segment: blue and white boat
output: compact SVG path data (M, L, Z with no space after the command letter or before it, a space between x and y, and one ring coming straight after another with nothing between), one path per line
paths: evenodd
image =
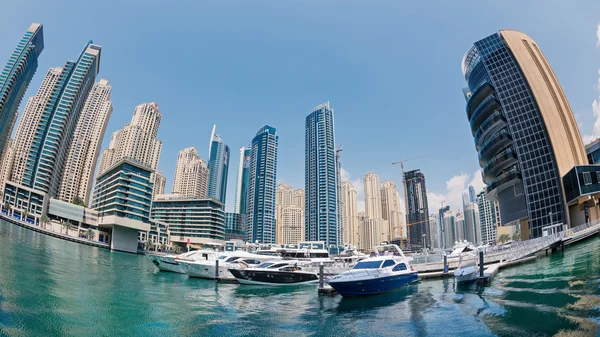
M350 297L377 294L394 290L418 281L418 273L410 266L409 261L398 246L393 245L385 245L376 247L375 252L370 257L359 262L350 270L329 278L327 281L339 294L345 297Z

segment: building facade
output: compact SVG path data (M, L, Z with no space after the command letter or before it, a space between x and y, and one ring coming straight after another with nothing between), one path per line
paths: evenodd
M243 214L247 214L247 208L248 188L250 168L252 149L250 148L240 147L240 158L238 166L238 171L236 189L236 196L234 208L235 213Z
M465 239L473 244L478 245L482 243L482 238L480 220L480 216L478 207L477 203L471 202L466 205L464 209L465 229Z
M338 183L336 163L334 121L334 112L328 102L318 106L306 117L305 124L305 190L306 194L305 221L305 240L310 241L323 241L328 245L339 245L341 241L341 225L338 212Z
M216 132L216 125L214 125L212 130L209 147L209 158L208 167L209 171L208 196L219 201L225 205L227 185L228 171L230 151L228 146L223 141Z
M305 208L305 192L304 188L300 188L293 191L293 203L295 206L300 208L304 210Z
M388 180L382 183L381 193L382 203L382 218L387 221L388 225L387 231L389 234L389 240L399 239L404 236L403 229L403 220L402 222L403 215L401 211L401 202L399 193L396 187L395 182Z
M179 150L172 193L187 196L193 198L206 198L208 195L208 190L209 170L205 161L200 156L196 148L194 147L190 147L180 151Z
M153 182L154 184L152 197L162 194L165 194L166 184L166 178L160 171L155 171L154 173L154 177Z
M359 222L357 204L357 192L350 181L343 181L341 189L342 190L341 197L342 224L343 244L350 245L355 247L359 247Z
M236 240L240 240L245 241L246 239L245 226L244 228L246 214L242 214L233 212L225 212L225 240L227 241Z
M252 148L248 189L248 211L247 240L253 242L257 241L261 243L275 243L276 237L276 226L275 209L278 137L275 128L267 125L266 125L258 130L251 144Z
M13 52L9 60L0 75L0 158L2 157L7 144L11 136L17 118L19 106L28 87L38 67L38 59L44 48L43 26L34 22L28 29Z
M224 243L226 232L226 218L222 203L211 198L191 198L186 196L174 194L166 194L162 195L157 195L153 201L151 215L152 221L160 226L164 226L170 242L184 247L188 242L192 245L212 245Z
M482 243L485 244L495 245L498 241L497 234L495 213L494 206L494 202L487 200L485 192L482 192L477 195L477 201L479 212L480 225L481 229Z
M573 166L587 164L587 158L578 127L566 97L551 67L535 41L524 33L512 30L502 30L475 43L465 56L462 63L462 70L468 85L467 105L466 110L483 174L487 198L500 204L502 225L520 225L523 239L542 237L542 228L548 224L551 213L553 223L571 223L569 212L580 213L584 207L576 200L569 207L564 199L564 190L561 179Z
M293 205L289 205L281 210L281 227L282 235L281 244L289 244L296 245L300 242L304 241L304 210L300 208Z
M407 217L408 223L406 224L409 244L413 251L423 248L423 242L430 242L428 236L429 214L428 208L427 193L424 174L417 170L404 172L404 178L406 186L407 210Z
M95 83L89 93L77 122L72 140L69 145L58 193L58 199L67 202L72 202L77 196L88 206L90 197L94 174L107 124L113 110L111 95L112 88L106 79L102 79Z
M276 240L275 242L279 244L283 243L283 220L282 222L283 209L293 205L293 188L286 184L279 184L276 188L276 196L275 200L276 202L275 206L276 222Z
M384 241L389 241L391 240L387 221L384 225L382 213L382 209L381 186L379 176L371 171L364 176L364 187L365 209L365 217L369 220L375 234L376 244L378 244Z

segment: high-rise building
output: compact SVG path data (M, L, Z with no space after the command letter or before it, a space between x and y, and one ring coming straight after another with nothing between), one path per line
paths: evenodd
M93 177L95 172L101 145L109 118L113 110L111 95L112 88L106 79L102 79L95 83L89 93L77 122L72 140L68 147L68 151L59 188L58 199L68 202L72 202L78 196L87 206L90 198Z
M429 216L429 223L430 243L430 247L433 248L439 248L441 247L440 238L440 224L439 213L431 213Z
M276 240L275 242L279 244L283 243L283 220L282 222L283 209L293 205L293 188L286 184L279 184L276 188L276 196L275 200L276 204L275 212L276 216Z
M6 145L10 138L17 118L19 106L26 91L38 67L38 58L44 48L43 26L34 22L29 28L21 39L4 68L0 76L0 158L3 155Z
M234 208L235 213L243 214L247 214L247 206L248 188L250 168L251 159L251 155L252 149L250 148L240 147L240 158L238 168L237 182L236 189L236 196Z
M294 205L288 205L281 210L281 226L280 226L282 234L281 235L281 244L293 244L295 245L304 240L304 210Z
M334 112L328 102L317 106L306 118L305 123L305 183L306 201L305 222L306 228L305 233L307 241L323 241L328 245L337 245L341 243L341 225L338 212L338 183L336 163L334 123Z
M494 207L494 202L488 200L484 192L480 192L477 197L477 200L479 212L479 216L481 229L482 243L487 244L493 245L497 243L497 236L496 221Z
M297 207L298 207L304 210L305 208L305 192L304 188L300 188L293 191L293 204ZM304 224L304 219L303 222Z
M408 222L407 225L409 243L413 251L423 248L423 243L431 242L428 238L429 215L428 208L427 193L424 174L418 170L413 170L404 173L404 178L406 186L406 196L408 209L406 210Z
M455 218L455 222L454 235L455 241L461 241L461 242L465 240L465 220L464 213L460 212L457 212Z
M99 70L101 47L93 44L90 40L76 61L67 61L66 65L61 70L57 80L53 81L47 78L54 75L49 73L42 86L52 82L48 99L39 102L43 107L38 106L33 114L38 116L27 116L28 120L36 119L36 126L27 126L34 132L30 135L31 143L25 144L26 152L23 156L22 175L20 180L13 182L56 197L61 180L67 153L83 107ZM45 91L49 88L40 88L41 91Z
M208 194L208 188L209 170L205 161L200 156L196 148L194 146L183 150L179 151L176 169L174 177L174 181L172 193L187 196L191 198L206 198Z
M388 222L388 227L387 231L389 234L389 240L398 239L403 237L402 217L400 196L396 186L395 182L388 180L382 183L381 193L382 203L382 218Z
M378 244L383 241L389 241L391 240L387 221L384 226L382 213L381 190L380 180L378 175L372 172L369 172L364 177L364 187L365 209L365 215L370 221L375 232L376 244Z
M353 246L358 247L359 235L359 227L358 229L359 222L357 204L357 192L350 181L343 181L341 189L342 190L341 197L342 225L343 243Z
M443 213L443 223L444 235L443 240L445 248L452 248L458 239L456 235L456 218L453 211L448 210Z
M154 174L153 198L154 200L154 196L159 195L165 194L166 186L166 177L159 171L155 171Z
M473 185L469 185L468 191L469 195L469 202L476 202L477 200L477 196L475 192L474 186Z
M225 215L225 241L236 240L240 240L244 241L246 238L245 233L245 229L244 225L245 223L244 219L246 216L245 214L226 212Z
M480 218L479 211L477 203L471 202L466 205L464 209L465 231L465 235L464 239L476 245L478 245L482 243L481 227L480 222Z
M223 141L216 132L216 125L214 125L212 130L209 147L209 157L208 168L210 172L209 178L208 191L209 198L210 197L217 200L225 205L227 185L228 170L230 151L228 146Z
M439 231L440 233L439 237L440 241L440 248L443 249L447 248L451 248L452 246L448 247L446 244L446 238L448 234L446 233L446 229L444 221L445 220L445 216L444 216L446 212L450 211L450 206L446 206L439 209L438 214Z
M577 220L583 212L577 198L566 200L563 178L575 166L587 164L586 154L577 124L565 95L551 67L535 41L524 33L512 30L502 30L477 42L463 57L462 70L468 85L467 114L482 170L483 180L487 185L486 192L487 198L500 204L502 225L520 224L522 238L533 238L542 236L542 228L553 223L570 223ZM597 206L589 204L593 208L597 215Z
M276 193L277 156L278 140L276 128L266 125L258 130L251 144L251 158L248 188L248 222L246 232L248 240L253 242L258 241L262 243L275 243L276 235L275 203Z

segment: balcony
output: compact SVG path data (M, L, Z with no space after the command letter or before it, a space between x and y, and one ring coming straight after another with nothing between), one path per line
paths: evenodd
M474 134L474 141L478 152L481 148L481 144L487 135L491 134L500 129L504 128L507 124L506 120L500 111L496 111L485 120Z
M493 181L495 176L504 170L515 164L517 161L517 157L513 149L509 147L493 157L486 165L483 170L483 181L487 184Z
M479 160L481 167L485 166L488 161L500 150L512 144L512 136L508 132L507 128L504 128L492 135L483 143L479 151Z
M484 121L494 112L500 110L500 103L494 95L490 95L482 101L480 105L475 108L470 118L470 123L472 132L475 133L479 128L483 121Z
M474 111L486 98L494 93L494 89L489 82L486 82L478 88L472 95L467 103L467 116L470 121L474 115Z
M522 177L516 166L513 166L510 170L495 178L485 189L488 199L493 200L497 200L498 193L508 188L521 181Z

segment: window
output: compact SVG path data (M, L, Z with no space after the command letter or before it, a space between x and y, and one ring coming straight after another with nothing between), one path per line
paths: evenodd
M592 184L591 176L590 172L583 172L582 174L584 182L584 185L588 185Z
M381 261L363 261L356 264L353 269L377 269L380 267L381 263Z
M597 178L598 183L600 183L600 171L598 171L596 172Z
M392 260L385 260L382 266L382 268L388 267L391 266L392 266L396 263Z
M393 271L398 271L407 270L406 265L403 263L401 263L397 265L393 268L392 272Z

